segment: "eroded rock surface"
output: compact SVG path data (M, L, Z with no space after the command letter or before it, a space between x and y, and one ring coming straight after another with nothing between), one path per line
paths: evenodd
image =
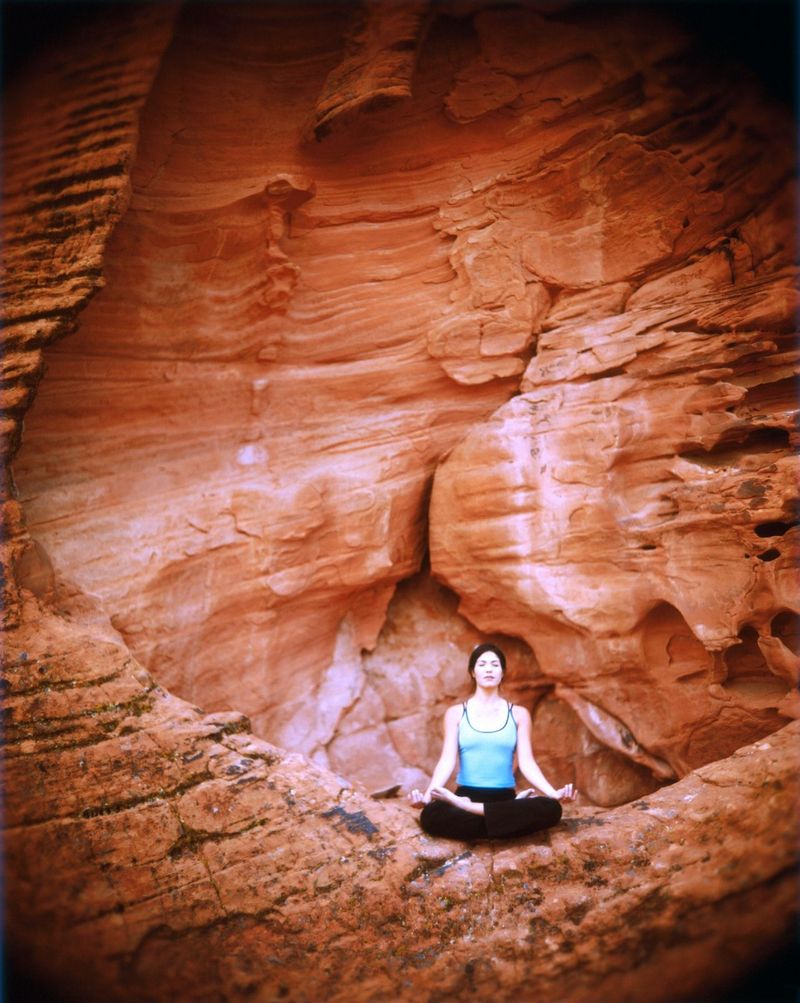
M32 552L10 480L10 461L20 444L22 422L42 375L43 347L75 329L77 313L103 284L102 257L108 236L129 202L131 161L137 138L138 117L170 35L176 8L154 5L96 18L91 34L71 38L70 60L63 62L43 59L33 65L24 80L12 86L4 108L3 295L2 409L0 451L3 460L2 557L5 573L2 584L2 623L14 623L16 607L10 564L24 560L22 574L34 575L37 586L45 587L41 572L48 562L45 554Z
M433 18L411 4L387 12L328 7L303 25L284 8L191 8L183 15L143 116L131 206L110 241L103 291L83 314L79 332L48 355L49 376L27 421L27 443L15 467L35 543L24 572L41 576L40 551L56 565L62 609L93 599L138 658L176 693L209 708L244 710L260 735L306 753L328 744L352 680L363 676L360 652L375 645L395 584L418 571L425 553L429 481L442 456L513 394L534 349L515 414L535 403L547 423L557 410L564 429L552 448L574 471L549 483L561 499L533 529L546 549L567 536L553 515L560 504L571 520L562 591L595 612L586 644L607 632L629 634L636 653L600 650L547 674L615 715L655 757L673 765L642 776L642 789L719 754L716 714L724 702L731 723L725 750L780 725L796 664L769 622L789 614L786 555L771 563L774 547L731 535L732 511L761 511L755 532L792 525L790 421L791 214L786 157L752 158L753 136L766 146L784 125L750 95L681 69L688 41L652 18L623 17L597 31L599 13L565 21L524 8ZM679 504L655 484L681 457L706 524L704 543L681 522L686 546L674 589L645 584L664 549L649 538L650 507ZM625 662L693 679L672 689L670 737L631 724L624 696L589 694L584 675ZM471 608L472 583L439 557L434 569L456 588L474 622L535 640L538 623L508 605L528 574L516 564L497 594L504 609L495 627L481 548L457 560L483 581ZM726 468L696 459L712 440L733 446L751 434L767 465L778 457L782 473L769 484L743 475L729 491L757 491L711 518ZM759 672L729 684L719 652L747 629L771 646ZM701 627L720 559L701 556L721 543L737 573L728 579L724 627ZM619 444L631 461L581 481L577 433L595 465L627 436L642 444ZM753 621L748 576L785 581ZM579 597L571 577L599 534L605 546ZM363 111L399 73L407 83L392 110ZM443 503L445 530L470 497L461 480ZM311 108L333 129L322 143L305 141ZM626 579L605 572L627 553L616 520L634 541ZM575 661L569 640L550 645L551 663ZM476 531L485 547L487 500L478 492ZM689 592L682 583L700 561L708 584ZM706 715L689 750L678 753L698 711ZM740 375L726 383L717 370L738 359ZM405 759L394 766L398 782L419 764ZM769 374L746 374L768 356L775 360ZM480 466L486 470L481 433L473 432ZM540 726L542 751L557 749ZM680 368L695 353L694 377ZM671 369L686 392L677 399Z
M329 5L308 23L281 6L210 8L200 5L185 13L143 115L131 206L109 243L105 288L82 316L80 332L48 357L49 374L27 423L26 443L15 468L33 534L71 585L96 597L135 655L178 694L209 707L243 710L267 739L302 735L301 749L326 740L326 722L309 735L307 710L346 639L339 637L346 617L359 650L374 646L395 583L419 570L426 549L427 499L434 466L478 418L487 417L517 386L506 379L468 387L452 381L427 349L430 320L449 308L453 274L448 245L434 227L442 200L465 181L455 165L463 144L450 151L454 128L438 120L441 97L424 89L426 80L441 91L450 79L449 55L434 47L419 80L423 95L398 122L394 111L362 141L337 130L325 144L306 144L303 129L350 22L347 9ZM420 128L437 148L420 160Z
M278 6L188 7L165 51L175 10L105 12L100 33L87 28L65 59L21 82L11 120L7 442L12 452L26 429L15 471L26 518L7 483L2 548L9 633L4 673L10 942L17 958L92 1000L457 999L671 1000L726 984L786 936L794 906L798 659L789 549L794 529L792 203L782 117L747 83L716 82L676 30L646 14L456 5L431 12L410 3L388 14L327 6L302 21ZM405 806L366 795L416 781L434 762L442 706L465 695L464 654L487 631L510 634L509 695L533 708L536 754L558 783L574 778L593 807L570 807L560 828L524 845L465 847L427 839ZM50 349L35 408L25 412L42 373L42 348L76 326L78 313L103 281L73 336ZM424 568L431 475L438 469L430 514L435 583Z
M702 129L698 111L689 108L683 119L595 145L591 156L572 156L523 180L512 246L529 268L558 290L518 395L470 433L438 469L431 505L432 570L462 597L461 610L474 624L524 637L536 652L545 674L594 734L662 778L681 774L774 730L796 713L799 660L796 634L798 509L796 307L792 195L781 159L753 161L748 143L731 148L729 131ZM503 190L494 186L472 198L468 212L482 221ZM559 224L540 239L542 204ZM651 217L632 212L633 191L646 198ZM597 174L598 150L613 170ZM742 193L763 192L753 205ZM624 224L635 214L635 232Z
M34 970L81 989L82 999L156 1001L181 999L272 1000L480 999L490 992L498 999L640 1000L681 998L701 985L723 984L782 937L795 899L793 812L798 794L798 723L632 805L612 811L570 807L561 827L525 842L467 847L422 836L411 809L367 798L328 772L252 737L241 714L205 715L162 690L119 643L104 642L30 602L8 648L5 671L6 839L10 946Z

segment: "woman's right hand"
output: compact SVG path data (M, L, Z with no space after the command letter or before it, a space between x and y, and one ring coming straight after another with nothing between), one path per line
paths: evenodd
M427 792L423 793L418 789L412 789L409 795L409 800L412 807L421 808L430 801L430 796Z

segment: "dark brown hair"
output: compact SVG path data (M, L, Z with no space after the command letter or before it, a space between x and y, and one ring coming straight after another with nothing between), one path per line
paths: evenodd
M501 669L504 675L506 668L506 660L505 655L501 649L492 643L482 643L474 648L469 657L468 668L469 675L473 676L476 662L482 655L488 652L492 652L497 655L501 665Z

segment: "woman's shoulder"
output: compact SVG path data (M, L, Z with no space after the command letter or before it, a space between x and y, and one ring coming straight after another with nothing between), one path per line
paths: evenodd
M452 704L446 709L444 717L446 721L456 721L460 719L464 712L465 702L460 702L462 703Z
M444 713L443 722L446 734L450 734L455 735L458 728L461 717L463 713L463 704L455 704L448 707Z
M511 704L510 709L516 723L520 724L524 722L530 722L531 716L527 708L518 704Z

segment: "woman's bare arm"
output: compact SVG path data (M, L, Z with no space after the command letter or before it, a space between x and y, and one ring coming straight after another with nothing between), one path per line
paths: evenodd
M410 799L413 804L418 806L428 803L431 799L431 793L434 788L444 787L450 778L456 767L458 756L458 726L461 714L461 708L458 704L447 709L444 716L443 729L443 744L439 759L434 769L430 783L424 793L416 789L411 792Z
M531 736L532 729L530 712L525 708L516 705L513 709L514 718L517 725L517 750L518 764L520 771L528 782L544 794L552 798L570 800L574 795L574 788L571 783L562 788L557 790L548 782L535 760L532 749Z

